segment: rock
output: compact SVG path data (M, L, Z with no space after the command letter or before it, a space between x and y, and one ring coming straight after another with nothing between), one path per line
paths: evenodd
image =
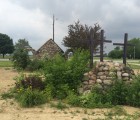
M118 71L121 71L123 69L120 67L116 67L114 68Z
M92 85L90 84L95 84L95 80L89 80L89 84Z
M108 76L109 74L109 72L107 71L105 71L105 75Z
M105 80L106 78L106 76L100 76L101 81L102 80Z
M96 75L93 75L89 77L91 78L89 79L96 80Z
M112 80L105 80L102 82L106 85L111 85L112 84Z
M104 75L104 72L98 72L98 74L96 75L100 76Z
M91 70L88 74L91 76L92 74L93 76L93 72Z
M84 76L88 76L88 73L84 73Z
M102 80L101 79L97 79L96 82L100 84L101 82L102 84Z
M117 78L120 79L122 78L121 74L123 74L119 71L117 71Z
M84 81L83 83L84 85L88 85L88 81Z
M97 69L99 70L97 71L102 72L104 67L102 66Z
M122 77L128 77L130 75L128 73L124 73L123 72Z
M104 67L103 69L104 71L108 71L110 69L108 67Z
M115 62L114 65L115 67L119 67L119 63Z
M106 79L108 79L112 80L114 78L112 77L108 76L110 77L106 77Z

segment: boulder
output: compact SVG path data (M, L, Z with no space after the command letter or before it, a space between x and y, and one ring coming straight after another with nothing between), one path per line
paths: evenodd
M122 77L128 77L130 75L128 73L124 73L123 72Z
M112 80L105 80L102 82L106 85L112 85Z
M100 84L101 82L102 84L102 80L101 79L97 79L96 82Z

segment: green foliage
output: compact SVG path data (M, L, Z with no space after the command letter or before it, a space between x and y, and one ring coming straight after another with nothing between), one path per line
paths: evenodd
M100 39L100 34L99 30L102 28L97 24L96 23L94 27L93 27L85 25L83 25L79 22L81 21L76 21L74 25L72 24L68 26L68 35L64 37L63 42L64 46L68 47L74 50L80 48L85 49L89 49L89 43L90 35L89 37L91 27L94 31L92 34L93 34L94 38L96 41L94 43L94 48L96 48L99 44L98 40Z
M13 65L14 64L10 61L0 61L0 67L12 67Z
M30 61L26 68L26 70L31 71L37 71L43 68L45 60L44 62L44 60L34 59ZM46 60L46 62L47 62L47 61Z
M140 53L139 55L140 51L140 46L139 48L140 44L140 38L134 38L129 41L127 42L133 45L135 45L135 57L136 59L140 59ZM127 56L129 59L131 55L131 58L134 58L134 46L128 46L127 51Z
M4 55L3 56L3 59L5 54L9 54L13 53L14 49L13 41L8 35L0 33L0 54Z
M16 50L14 51L12 60L15 68L19 70L21 69L25 69L29 63L30 61L28 54L28 52L27 51L23 49L18 49L20 50Z
M128 87L124 81L120 80L115 80L114 84L113 85L107 92L107 96L110 98L110 102L114 105L125 105L126 103L126 98L128 94L129 90L128 92Z
M67 107L67 106L60 101L59 102L55 104L56 103L51 103L51 107L54 107L58 109L62 110L69 107Z
M118 58L116 59L121 58L122 58L123 54L123 51L118 47L115 48L115 49L109 52L108 57L115 59Z
M44 85L41 77L36 74L32 74L27 76L23 74L19 77L15 79L17 80L16 83L16 88L18 89L22 88L27 89L27 88L34 89L43 90L45 86Z
M76 51L74 55L70 60L66 61L62 56L58 55L54 58L50 60L49 59L46 63L45 71L44 69L46 80L46 84L51 84L55 89L54 93L53 91L54 96L60 99L66 97L67 95L67 91L71 90L75 90L73 91L77 92L77 89L81 82L83 75L84 72L86 71L88 59L89 58L88 53L87 51L79 50L77 51Z
M27 49L25 48L30 46L27 40L25 39L19 39L17 43L15 43L15 48L16 50L21 49Z
M127 98L127 103L132 106L135 106L140 107L140 75L136 76L134 79L133 77L134 80L132 84L130 85L132 86L128 86L129 92Z
M21 106L26 107L30 107L38 105L43 104L47 101L45 94L41 91L35 90L29 89L31 88L25 89L21 89L20 87L20 89L16 95L16 97L15 97L18 102L19 102Z
M13 98L14 97L13 93L9 91L10 92L8 92L1 94L2 98L2 99Z

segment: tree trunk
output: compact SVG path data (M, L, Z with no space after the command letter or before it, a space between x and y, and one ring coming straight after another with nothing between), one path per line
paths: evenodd
M6 54L3 54L3 59L5 55Z

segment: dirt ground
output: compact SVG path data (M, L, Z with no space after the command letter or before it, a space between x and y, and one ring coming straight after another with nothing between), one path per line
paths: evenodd
M59 110L56 108L51 108L49 103L47 103L47 104L32 108L22 108L18 105L19 104L12 99L3 100L0 96L0 120L94 120L98 118L104 118L104 113L108 111L110 109L92 109L74 108L68 108L63 110ZM4 68L0 68L0 94L1 94L7 91L12 87L13 87L15 82L13 79L14 77L18 75L18 73L14 70L11 67L10 69ZM140 111L140 109L132 107L124 106L123 108L130 114L134 114L136 111Z

